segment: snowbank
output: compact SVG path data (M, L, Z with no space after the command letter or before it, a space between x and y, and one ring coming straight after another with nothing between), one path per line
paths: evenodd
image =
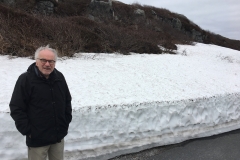
M79 54L73 59L63 58L58 61L56 68L63 72L67 80L73 99L73 120L70 126L69 133L65 140L65 159L106 159L121 154L137 151L151 147L181 142L188 139L213 135L239 128L240 114L240 52L222 47L211 45L197 44L194 46L189 46L179 45L178 55L136 55L124 56L116 54ZM10 59L6 56L0 56L1 61L0 68L1 79L0 84L3 89L0 93L0 115L1 119L0 124L0 133L1 137L0 156L4 159L26 159L27 155L27 151L24 137L18 133L10 116L8 105L15 82L18 76L34 61L26 58L20 58Z

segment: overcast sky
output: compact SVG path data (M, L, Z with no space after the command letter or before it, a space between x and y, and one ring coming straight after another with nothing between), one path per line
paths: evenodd
M201 28L223 36L232 39L240 40L240 0L168 0L170 1L164 0L117 0L127 4L138 3L142 5L146 5L153 6L159 8L164 8L176 13L182 14L186 16L190 20L197 24Z

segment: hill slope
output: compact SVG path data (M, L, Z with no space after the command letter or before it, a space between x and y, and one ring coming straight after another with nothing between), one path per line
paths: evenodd
M10 4L0 0L0 54L18 56L31 56L38 46L49 44L58 50L61 56L71 56L77 52L120 52L127 55L129 52L144 53L151 53L158 54L162 53L158 46L161 45L170 50L176 49L176 44L190 44L194 41L210 44L214 44L238 50L240 50L240 41L228 39L220 35L216 35L208 31L203 30L183 15L173 13L168 10L149 6L142 6L138 4L129 5L116 1L111 3L107 1L85 0L69 0L65 1L45 0L41 1L37 0L22 0L14 1Z

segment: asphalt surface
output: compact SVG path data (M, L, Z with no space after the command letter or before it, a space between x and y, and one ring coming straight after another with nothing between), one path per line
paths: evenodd
M159 147L154 148L131 154L119 156L111 159L112 160L240 160L240 129L233 131L222 134L209 137L190 140L177 144Z

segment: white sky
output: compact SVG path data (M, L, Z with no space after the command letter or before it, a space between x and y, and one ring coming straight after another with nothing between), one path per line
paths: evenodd
M138 3L144 5L148 5L153 6L159 8L164 8L176 13L182 14L205 30L209 30L210 31L228 38L233 39L240 40L240 0L170 0L172 1L160 0L119 0L117 0L127 4Z

